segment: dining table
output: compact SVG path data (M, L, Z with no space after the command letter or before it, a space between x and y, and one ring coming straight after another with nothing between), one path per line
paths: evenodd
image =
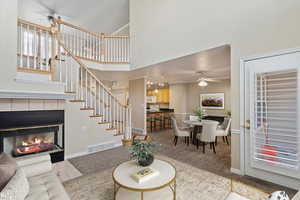
M200 120L202 121L196 120L183 120L184 125L185 124L193 127L193 130L191 134L192 144L196 145L196 141L197 139L196 137L198 133L201 133L202 129L203 122L208 121L206 122L212 121L216 121L214 120Z

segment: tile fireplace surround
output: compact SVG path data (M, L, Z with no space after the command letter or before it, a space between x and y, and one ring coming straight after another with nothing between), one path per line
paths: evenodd
M64 108L65 100L57 99L18 99L6 98L4 99L0 98L0 112L3 111L25 111L44 110L64 110Z
M67 94L59 92L51 92L53 93L30 91L16 91L0 90L0 111L20 111L43 110L64 110L65 99L70 99L74 96L71 94Z
M73 97L72 95L61 93L34 92L26 91L8 91L0 90L0 111L4 116L9 115L7 116L13 115L17 113L32 113L23 111L34 111L41 113L45 113L44 111L58 112L65 110L65 100ZM51 129L51 127L46 130L41 130L33 129L29 131L33 132L40 131L41 133L46 131L56 131ZM21 130L13 131L12 134L18 135L17 131L18 132L24 135L25 133L24 131L21 133ZM12 126L14 124L13 120L8 122L9 126ZM3 132L3 139L8 133L4 134ZM63 124L59 127L64 129ZM58 128L57 127L53 127L52 129ZM17 111L21 111L23 112L15 112ZM18 116L18 118L22 116ZM12 138L12 136L8 136ZM2 144L2 148L4 147Z

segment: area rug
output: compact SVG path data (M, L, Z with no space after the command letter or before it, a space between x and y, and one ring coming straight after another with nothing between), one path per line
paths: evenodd
M157 158L171 162L175 166L177 170L177 200L223 200L228 194L230 190L231 182L229 179L223 177L191 166L173 159L162 156L157 156ZM72 200L113 200L113 187L112 174L113 168L108 170L86 175L64 182L65 188Z
M61 182L66 182L66 181L74 179L78 177L82 176L81 172L77 169L67 160L64 161L56 163L53 164L53 170L55 171Z

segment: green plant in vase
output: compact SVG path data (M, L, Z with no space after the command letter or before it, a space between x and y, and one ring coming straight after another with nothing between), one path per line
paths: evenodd
M225 110L225 115L229 117L231 117L231 112L232 111L228 110L226 112Z
M152 164L154 159L154 154L153 156L155 146L152 142L138 141L134 141L132 144L131 148L131 152L130 154L132 159L137 159L139 165L142 166L148 166Z
M200 107L199 107L193 111L196 116L197 116L199 121L201 121L205 115L205 110Z

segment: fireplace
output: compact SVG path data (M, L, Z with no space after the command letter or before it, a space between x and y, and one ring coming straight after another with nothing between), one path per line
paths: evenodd
M0 112L0 152L5 152L12 155L14 157L18 157L29 156L34 154L47 153L51 155L52 162L56 162L64 160L64 111L59 110L57 111L29 111L7 112Z

